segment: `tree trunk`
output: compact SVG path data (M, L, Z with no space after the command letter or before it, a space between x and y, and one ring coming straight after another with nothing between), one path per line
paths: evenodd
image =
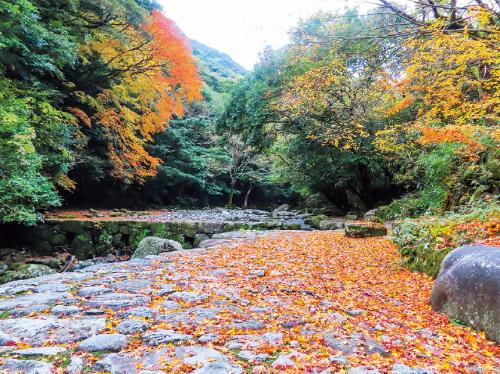
M228 206L230 209L233 205L233 201L234 195L235 190L236 180L231 180L230 186L230 190L228 202Z
M246 193L244 200L243 208L246 209L248 205L248 203L249 197L252 191L253 186L252 185L251 183Z

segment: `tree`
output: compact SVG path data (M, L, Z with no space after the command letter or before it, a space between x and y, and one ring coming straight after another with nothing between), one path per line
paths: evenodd
M413 53L406 61L406 70L403 79L390 79L385 88L390 97L387 108L387 117L394 118L410 108L415 108L415 116L401 121L388 120L384 129L377 132L377 149L403 166L398 172L398 178L412 179L422 200L421 206L444 209L449 209L465 201L478 191L495 193L499 176L489 166L500 138L497 127L500 120L497 108L500 103L498 91L499 79L497 41L500 37L498 23L494 20L497 14L482 7L468 7L461 10L461 27L448 30L449 19L445 18L435 20L422 26L420 32L408 40L406 46Z
M172 21L164 17L158 10L154 10L150 18L144 25L142 31L127 25L118 38L111 38L109 33L92 40L84 46L87 55L91 55L98 51L105 66L109 68L111 77L116 74L121 77L120 81L103 90L94 98L85 99L92 104L93 115L89 116L91 125L100 127L100 141L105 140L108 156L113 166L111 173L114 178L141 181L146 177L155 175L160 160L148 154L144 148L145 143L152 140L152 135L163 130L172 116L181 116L183 112L183 102L201 98L201 81L197 74L196 67L187 41Z
M321 192L343 210L363 210L377 203L373 196L385 201L398 191L392 182L391 176L381 156L374 154L374 135L383 125L383 114L376 111L383 97L379 84L389 46L381 43L373 49L371 43L350 38L375 21L350 11L339 15L320 14L301 24L294 32L293 44L279 51L267 51L263 54L261 63L234 93L221 119L221 125L238 134L250 145L269 154L273 162L272 170L273 180L290 184L305 196ZM337 39L329 37L340 35L344 41L337 44ZM385 32L381 23L379 33Z
M117 183L127 184L155 174L160 161L145 151L145 144L153 139L152 135L164 130L172 116L182 116L184 103L200 98L201 85L188 41L173 23L162 15L153 1L117 0L102 1L16 0L12 1L0 1L0 111L6 115L1 118L0 129L7 149L20 149L0 166L6 179L3 184L4 199L1 220L32 222L38 211L60 203L55 187L69 191L86 187L87 183L108 178ZM24 166L28 157L32 163L25 177L39 185L24 189L22 198L17 189L22 187L15 181L21 170L16 170L16 156L19 164Z
M230 189L227 206L232 207L233 205L233 201L236 190L235 188L238 181L244 178L248 178L251 182L258 180L258 170L264 166L264 162L260 156L252 148L245 144L237 136L233 135L229 137L229 138L225 146L228 156L226 161L222 166L221 171L225 172L229 175L230 183ZM247 193L245 206L248 204L248 196L250 192Z

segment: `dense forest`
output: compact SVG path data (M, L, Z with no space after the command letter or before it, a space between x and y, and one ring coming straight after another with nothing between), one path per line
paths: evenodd
M186 37L171 20L164 16L157 2L140 0L75 1L0 0L0 219L4 222L35 223L45 210L57 207L119 207L140 208L173 206L198 207L218 205L267 207L285 202L335 215L365 211L384 204L385 217L417 216L426 213L438 213L477 203L495 204L500 176L499 147L499 50L500 25L498 7L480 1L468 6L421 1L416 9L408 10L384 0L366 15L354 10L317 14L290 31L291 42L280 50L265 49L254 71L248 72L223 54Z

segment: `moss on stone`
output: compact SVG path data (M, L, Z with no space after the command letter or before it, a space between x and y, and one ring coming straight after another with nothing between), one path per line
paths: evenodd
M345 234L347 237L358 238L374 237L379 236L383 236L387 235L387 230L384 226L380 225L368 224L346 224L345 229Z
M90 223L86 221L70 220L66 220L59 223L61 231L76 234L81 234L91 227L91 223Z
M67 241L67 237L63 234L59 233L52 236L49 241L50 243L51 244L55 246L62 246L68 244Z
M76 256L79 260L83 260L87 259L92 258L95 253L94 248L94 244L93 244L91 236L89 232L85 232L80 234L76 236L71 244L71 253Z
M320 227L320 222L328 219L329 218L325 215L314 215L316 216L312 216L304 220L305 223L313 227L314 228L319 229Z

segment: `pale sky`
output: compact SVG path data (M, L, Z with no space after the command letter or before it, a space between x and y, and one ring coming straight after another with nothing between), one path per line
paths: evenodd
M188 37L210 46L228 54L237 62L249 70L258 60L259 54L267 44L276 48L285 45L288 40L288 31L295 26L300 19L304 19L320 11L328 11L341 10L348 7L358 7L366 9L369 1L357 0L159 0L164 8L164 14L169 18L173 19Z

